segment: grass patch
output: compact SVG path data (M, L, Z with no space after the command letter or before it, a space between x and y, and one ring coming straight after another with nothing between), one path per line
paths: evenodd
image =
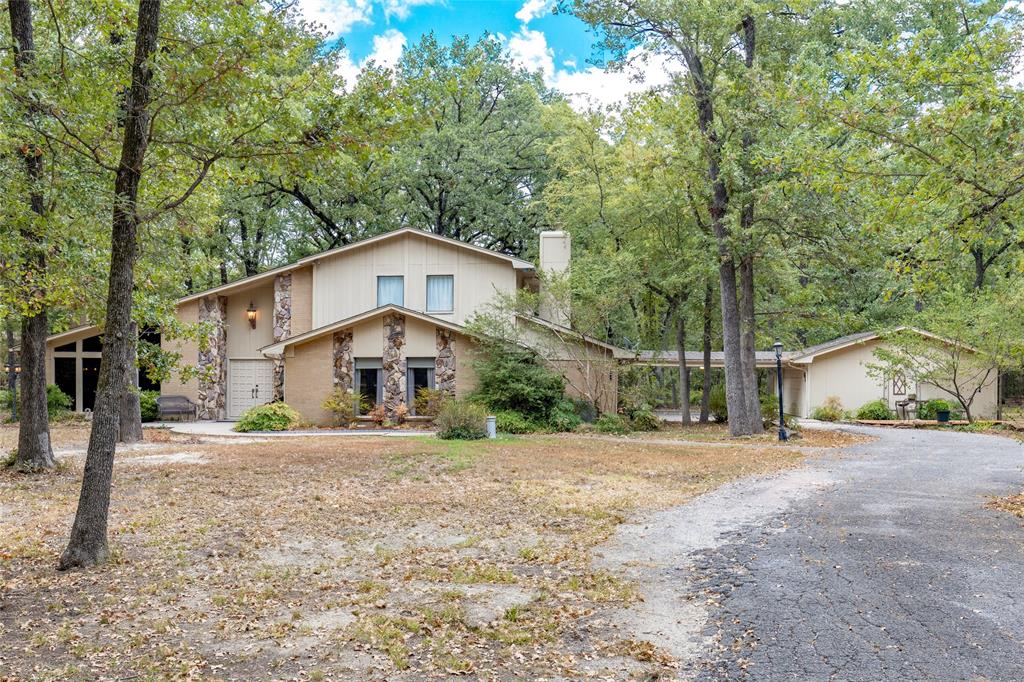
M45 599L15 598L5 602L5 623L31 623L31 628L0 627L0 650L8 652L3 672L15 679L64 679L77 668L90 678L251 678L254 670L281 679L333 679L389 677L404 669L420 679L467 673L482 679L579 678L579 660L595 652L582 650L574 631L600 610L635 600L634 588L619 576L592 570L591 551L633 513L675 505L736 477L797 465L800 454L783 448L706 447L646 441L636 436L613 441L551 435L510 437L474 442L442 442L430 437L335 439L309 437L251 442L205 442L166 432L146 445L146 455L195 454L203 463L137 464L138 455L127 450L115 465L110 517L115 561L105 567L55 576L53 566L66 543L67 521L75 511L84 459L79 453L65 457L68 469L40 478L0 472L0 536L8 540L0 555L5 580L26 595L45 595ZM54 447L83 452L89 435L86 427L60 424L53 427ZM0 453L16 446L17 428L0 426ZM483 599L493 599L493 613L481 627L478 613ZM516 599L519 592L534 595L526 606Z

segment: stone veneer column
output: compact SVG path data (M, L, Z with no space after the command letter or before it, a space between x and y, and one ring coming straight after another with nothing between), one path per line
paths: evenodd
M455 334L450 330L438 327L436 331L436 343L437 355L435 361L435 389L442 391L451 396L455 396L456 382Z
M276 343L289 337L291 333L292 301L291 291L292 287L292 275L289 273L281 275L277 275L274 280L274 301L272 325L273 329L273 341ZM273 401L284 401L284 357L273 358Z
M205 349L200 349L198 356L198 363L201 374L198 391L198 417L202 419L226 419L227 366L226 361L226 326L227 298L222 296L209 296L199 300L198 321L209 325L205 341Z
M352 350L353 332L350 328L333 333L333 384L335 388L351 393L354 387L354 371Z
M383 374L383 396L385 411L389 418L394 419L396 410L399 405L405 403L406 385L406 365L403 349L405 341L405 316L397 313L384 315L383 320L383 326L384 344L382 356Z

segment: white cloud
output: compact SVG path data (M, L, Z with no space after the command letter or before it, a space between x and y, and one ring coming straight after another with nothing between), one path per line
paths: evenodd
M635 48L629 53L626 66L622 71L609 72L593 65L581 70L572 69L576 62L569 60L564 63L569 69L560 69L555 66L554 52L548 45L544 32L529 29L525 25L507 40L506 46L512 59L529 70L541 72L547 85L564 93L576 109L583 109L595 105L606 106L624 101L629 95L670 83L674 75L682 71L681 67L664 56L648 54L640 47Z
M445 0L381 0L381 4L383 8L386 20L395 17L400 20L404 20L408 18L413 7L437 4L439 4Z
M407 37L396 29L388 29L383 33L373 37L373 49L367 57L358 63L353 60L347 48L342 50L336 72L343 77L347 88L351 89L357 78L362 68L372 61L379 66L390 68L397 64L407 43Z
M361 23L371 24L372 4L371 0L298 0L298 8L303 17L308 21L324 26L331 35L335 36L346 33L354 26Z
M520 9L514 16L525 25L534 19L546 14L550 11L553 5L552 0L527 0Z
M546 79L555 73L554 58L553 50L548 46L545 35L540 31L532 30L523 25L519 31L511 36L507 42L507 48L511 57L515 62L531 71L542 71Z

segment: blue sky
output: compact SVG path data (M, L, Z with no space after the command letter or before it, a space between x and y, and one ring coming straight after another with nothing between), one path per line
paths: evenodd
M394 29L405 35L411 45L421 36L431 31L444 41L455 35L468 35L475 39L485 32L509 36L518 31L522 22L514 16L523 7L523 0L449 0L445 3L412 7L405 19L394 16L386 17L380 4L372 8L371 22L354 25L350 32L342 36L354 59L363 60L372 53L374 36L389 28ZM582 65L593 55L599 57L601 53L591 49L595 36L585 23L572 15L545 13L529 22L530 29L542 31L547 37L549 46L553 49L556 64L563 67L568 59L571 64Z
M340 72L350 84L357 76L360 68L369 60L388 66L396 62L405 46L413 44L432 30L440 41L446 42L456 35L467 35L474 39L488 33L500 40L513 59L529 69L542 72L547 84L566 93L577 107L610 105L624 100L630 93L667 82L672 65L659 58L625 73L606 73L603 69L603 53L595 46L596 36L589 26L573 16L552 14L553 0L299 0L299 7L306 18L323 25L332 36L343 40L346 48Z

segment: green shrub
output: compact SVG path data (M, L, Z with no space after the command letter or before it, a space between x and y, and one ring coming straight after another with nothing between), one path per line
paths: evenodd
M47 409L50 417L56 416L71 409L73 404L72 398L66 394L55 384L50 384L46 386L47 400Z
M650 409L638 409L633 412L630 421L630 425L634 430L643 431L655 431L661 428L662 424L662 420Z
M295 410L283 402L275 402L254 407L244 412L233 430L240 432L267 431L284 431L293 428L299 424L300 416Z
M564 396L564 382L562 377L542 365L535 354L515 347L496 345L484 348L482 358L474 364L479 381L473 397L495 411L514 411L537 423L546 422L554 406Z
M668 392L650 366L635 365L620 369L619 378L618 405L621 413L630 415L637 410L660 404L668 399Z
M622 416L612 413L604 413L599 417L595 423L597 430L602 433L618 434L622 435L630 432L630 427L628 423Z
M831 422L836 422L841 420L844 416L844 411L838 396L828 396L823 404L815 408L811 413L811 418L817 420Z
M728 419L728 413L726 396L724 384L717 384L713 386L709 396L709 411L713 419L717 422L726 422Z
M569 399L573 407L576 414L582 422L588 423L594 423L598 417L598 411L595 405L585 398L578 397Z
M0 409L6 409L10 408L11 395L9 389L0 389Z
M345 426L354 420L357 415L357 399L359 410L363 413L368 413L374 407L364 395L356 395L350 390L345 390L338 388L331 392L321 405L322 409L331 413L333 420L335 424Z
M917 419L932 420L937 419L937 413L941 411L952 411L953 407L951 403L942 399L932 399L920 404L917 410Z
M779 407L778 396L773 393L761 393L759 399L762 421L766 427L777 423L779 412Z
M564 397L556 403L549 416L548 423L552 430L559 432L568 432L574 430L584 421L580 414L580 404L582 403L584 410L593 410L593 405L585 400L571 400Z
M449 395L440 389L431 389L427 387L420 387L416 391L414 399L414 405L416 416L436 416L440 409L442 402Z
M486 422L487 412L482 406L466 400L446 399L441 404L439 412L434 421L438 437L447 440L474 440L486 437Z
M866 420L890 420L895 418L895 414L889 408L885 400L879 399L867 403L861 406L857 411L856 415L857 419Z
M536 425L517 412L507 411L499 411L495 413L496 421L496 428L498 432L510 434L519 434L530 433L538 430Z
M140 391L140 397L141 421L146 422L152 422L157 420L159 416L158 411L157 399L160 394L158 391Z

